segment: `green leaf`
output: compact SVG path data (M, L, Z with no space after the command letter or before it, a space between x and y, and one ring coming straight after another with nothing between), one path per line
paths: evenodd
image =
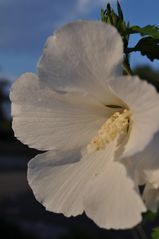
M148 211L150 212L146 213L145 217L144 215L143 223L145 224L150 222L154 222L156 219L158 215L159 214L155 213ZM146 70L148 69L150 69L145 67L143 71L144 73L149 71ZM142 72L142 68L139 67L139 68L138 68L140 72L140 68L141 70ZM150 72L151 77L152 79L152 74L154 73ZM143 78L147 79L146 78L145 75Z
M159 227L155 227L157 228L154 228L151 234L151 239L159 239Z
M151 37L144 37L146 38L142 38L133 49L132 51L139 51L143 56L147 56L152 62L155 59L159 59L159 39L155 39Z
M117 1L117 5L118 13L119 18L123 21L124 20L123 15L122 9L120 5L119 1Z
M118 31L124 39L126 42L128 38L127 32L125 35L125 31L126 32L128 27L125 21L124 20L122 9L118 1L117 3L117 7L118 13L117 13L112 9L110 4L108 2L106 9L101 9L101 20L106 23L110 24L117 28Z
M155 39L159 39L159 27L158 27L154 25L148 25L144 27L134 26L133 26L129 28L129 32L130 34L137 33L141 34L143 36L150 36L154 38Z
M101 10L101 20L102 22L106 22L105 12L103 8Z

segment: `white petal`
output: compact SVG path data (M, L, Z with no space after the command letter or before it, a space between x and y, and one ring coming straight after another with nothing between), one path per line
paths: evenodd
M117 162L112 161L107 164L105 171L98 177L93 182L88 195L86 195L85 202L85 206L86 214L99 226L103 228L110 229L110 228L117 229L122 229L131 228L138 224L141 220L141 213L146 210L144 205L136 189L135 190L135 185L133 181L130 177L130 175L127 175L126 168L121 164Z
M115 143L112 143L106 151L102 150L95 153L91 155L85 155L85 157L79 161L80 157L79 153L76 152L72 153L65 152L61 153L57 153L52 151L39 155L33 159L29 162L28 175L28 180L37 200L41 202L49 211L62 213L68 216L81 214L84 210L83 202L83 198L85 194L89 194L89 190L88 188L90 181L93 181L103 170L108 161L112 159L114 152Z
M141 80L137 77L122 77L110 82L111 86L114 91L129 107L133 114L133 126L130 135L129 140L126 146L125 156L129 156L141 151L146 147L153 137L154 133L158 132L159 126L159 95L153 86L145 81Z
M150 184L147 184L144 190L143 197L143 198L148 209L153 212L156 213L159 207L159 189L157 189L153 188Z
M94 99L85 94L79 93L59 94L46 87L40 87L38 77L32 74L26 73L19 78L13 85L10 96L12 101L13 128L15 132L16 137L20 139L24 143L41 150L63 149L63 150L80 147L89 143L93 136L94 137L101 126L112 112Z
M123 49L121 37L120 36L115 28L102 22L88 21L77 21L64 26L48 39L45 49L38 66L39 70L39 76L41 81L56 89L65 90L71 88L82 89L99 97L104 96L105 92L105 85L112 74L116 74L121 64L123 58L122 53Z
M141 181L144 185L144 183L148 183L152 185L152 187L157 188L159 188L159 133L157 133L154 138L151 142L145 149L145 150L140 153L136 154L128 159L132 162L134 169L137 173L140 179L142 179L143 180L139 180L139 184Z

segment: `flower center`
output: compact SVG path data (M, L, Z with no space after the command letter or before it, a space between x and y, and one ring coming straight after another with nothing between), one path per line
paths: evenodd
M128 133L130 126L131 113L129 110L125 109L121 112L117 112L112 115L102 126L98 132L97 136L95 136L87 146L87 151L90 152L99 151L97 150L103 149L107 146L106 145L112 141L118 136L122 134L128 134Z

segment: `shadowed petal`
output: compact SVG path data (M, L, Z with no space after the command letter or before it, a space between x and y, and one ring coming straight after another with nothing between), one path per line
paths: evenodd
M93 181L91 187L89 187L89 192L86 196L84 206L85 206L86 214L99 226L103 228L109 229L113 228L114 229L124 229L131 228L138 224L142 220L141 213L146 210L141 198L135 188L135 185L133 181L127 173L125 168L122 164L113 161L109 161L103 173Z
M157 211L159 207L159 188L155 189L157 188L153 188L151 184L147 184L145 187L143 195L143 198L148 209L153 212L156 213L157 213Z
M153 188L159 188L159 133L157 133L154 137L152 141L150 143L145 149L145 150L140 153L134 155L127 160L131 161L133 168L134 166L134 171L136 171L139 179L143 179L138 181L139 184L148 184L152 185Z

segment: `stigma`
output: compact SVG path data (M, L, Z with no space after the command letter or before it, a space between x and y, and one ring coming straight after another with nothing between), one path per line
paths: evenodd
M107 144L108 144L114 140L119 136L123 135L123 134L127 135L129 131L131 123L131 116L132 114L130 110L126 109L125 109L121 112L116 112L110 117L109 117L99 130L97 134L97 136L95 136L87 146L87 152L94 152L105 148Z

